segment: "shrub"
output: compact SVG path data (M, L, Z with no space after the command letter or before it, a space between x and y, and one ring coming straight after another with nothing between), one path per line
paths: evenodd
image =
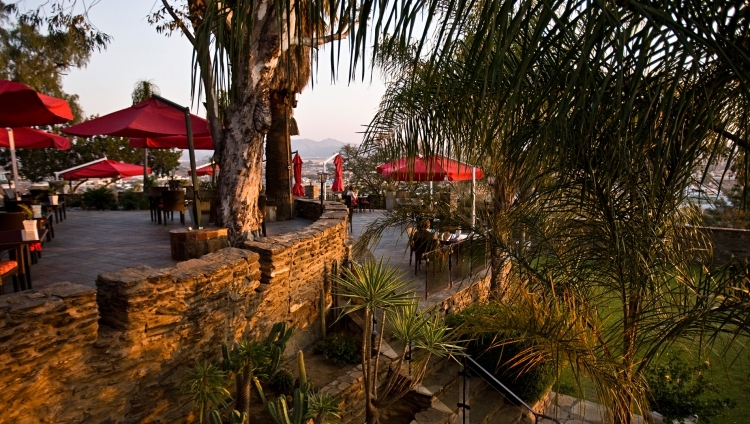
M270 386L279 394L291 394L295 384L295 379L291 372L285 369L281 369L273 375L269 382Z
M87 209L106 210L113 210L117 208L117 204L115 194L109 189L105 187L100 187L102 188L90 189L84 192L82 196L82 206Z
M354 339L344 334L339 333L335 333L330 335L316 345L313 353L322 354L328 362L342 366L342 365L353 364L361 362L361 351Z
M141 192L136 192L132 190L127 190L122 193L119 200L120 204L124 210L144 210L149 209L149 205L148 198Z
M675 356L671 356L665 364L654 366L646 371L646 378L650 388L653 401L653 408L664 416L664 422L684 422L684 418L697 414L701 422L710 422L710 418L719 416L734 406L734 402L727 398L707 398L706 393L717 393L716 387L705 377L704 373L709 367L709 363L705 362L695 367L690 367L686 362Z
M532 364L524 363L518 363L517 356L533 346L532 341L519 340L521 333L508 331L501 333L487 333L476 335L471 335L472 339L466 346L466 352L484 368L493 373L496 378L519 397L528 403L533 403L541 399L551 388L555 380L555 372L553 364L549 362L541 362ZM503 307L496 304L475 305L455 314L447 315L446 320L446 326L453 328L457 328L468 322L482 322L483 318L503 313Z

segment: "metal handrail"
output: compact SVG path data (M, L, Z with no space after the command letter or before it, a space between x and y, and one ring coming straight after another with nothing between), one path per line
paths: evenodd
M470 356L467 355L463 357L465 362L464 367L465 369L467 366L471 369L488 383L496 390L499 392L505 392L526 409L535 416L535 423L538 423L539 418L551 420L558 424L562 424L558 419L536 411L502 383L491 373L485 369Z

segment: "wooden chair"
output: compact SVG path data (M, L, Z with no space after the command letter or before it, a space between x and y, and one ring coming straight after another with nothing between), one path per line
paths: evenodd
M12 277L12 282L15 292L19 291L18 272L18 262L14 260L8 260L6 261L0 261L0 295L4 295L4 283L7 277Z
M155 221L161 224L161 215L159 207L161 201L162 193L169 189L166 187L149 187L148 192L149 205L151 214L151 219L153 223Z
M164 214L164 224L166 227L167 213L172 212L172 219L174 221L173 212L177 210L180 214L180 222L183 226L185 223L185 192L181 190L172 191L166 190L162 192L161 201L161 209Z

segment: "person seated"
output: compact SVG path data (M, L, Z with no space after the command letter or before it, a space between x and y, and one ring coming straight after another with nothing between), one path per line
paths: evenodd
M351 205L357 205L357 195L355 191L354 190L353 186L349 186L348 190L346 193L346 195L350 197L351 201Z
M439 244L438 238L434 232L430 231L430 220L421 220L418 229L412 236L411 246L415 254L415 276L419 269L423 255L438 248Z

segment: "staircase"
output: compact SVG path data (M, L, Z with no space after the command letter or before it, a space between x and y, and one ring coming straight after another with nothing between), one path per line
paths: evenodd
M467 404L469 405L468 416L464 422L459 406L463 377L461 376L462 366L454 360L449 359L431 360L428 372L421 385L417 386L406 398L408 402L422 409L415 415L412 424L534 424L534 417L525 408L515 405L482 378L473 374L469 379L469 391L466 395ZM536 411L545 410L543 405L536 405ZM539 423L554 423L540 418Z

